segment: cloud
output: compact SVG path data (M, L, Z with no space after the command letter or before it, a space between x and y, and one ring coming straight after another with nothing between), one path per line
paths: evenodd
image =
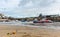
M49 14L47 15L53 14L59 14L60 10L60 0L0 0L0 12L4 12L5 14L11 16L16 17L20 16L18 17L31 17L38 16L41 12L44 16L45 15Z

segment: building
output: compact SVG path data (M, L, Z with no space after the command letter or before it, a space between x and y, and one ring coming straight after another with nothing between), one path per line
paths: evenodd
M4 14L0 13L0 22L8 21L8 17L4 16Z

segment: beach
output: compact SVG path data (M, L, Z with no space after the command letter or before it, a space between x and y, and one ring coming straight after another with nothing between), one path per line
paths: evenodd
M12 25L0 25L0 37L60 37L60 29L56 29L46 28L41 27L43 28L38 27L34 27L24 26Z

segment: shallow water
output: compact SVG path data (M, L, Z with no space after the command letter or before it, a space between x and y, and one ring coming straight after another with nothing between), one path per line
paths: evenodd
M39 24L37 23L38 24L34 23L29 22L31 23L25 22L0 22L0 25L12 25L23 26L34 27L45 28L46 28L50 29L48 28L53 29L60 29L60 22L48 23L42 23Z

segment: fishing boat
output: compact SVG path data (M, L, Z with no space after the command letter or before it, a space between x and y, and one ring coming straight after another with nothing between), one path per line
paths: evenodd
M33 23L50 23L54 22L45 18L44 18L40 20L34 20Z

